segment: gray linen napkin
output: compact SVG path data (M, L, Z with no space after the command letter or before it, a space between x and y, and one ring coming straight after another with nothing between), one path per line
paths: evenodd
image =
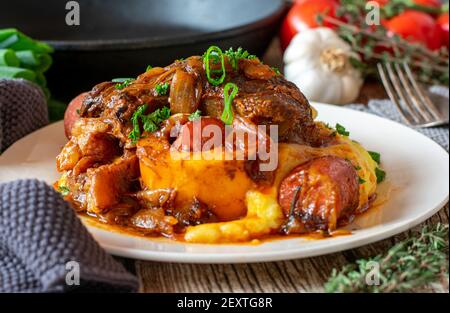
M361 111L367 112L378 115L382 117L388 118L397 122L404 124L404 122L400 114L393 103L389 100L383 100L380 99L376 100L371 100L367 106L359 104L348 105L347 107ZM448 151L449 151L449 127L447 125L442 127L422 128L413 128L417 131L427 136L435 141ZM432 99L443 104L442 111L448 111L449 89L445 87L438 86L434 86L429 89Z
M0 185L0 292L130 292L138 290L137 278L126 271L124 267L104 251L87 231L70 207L52 187L36 180L22 180ZM32 84L21 80L0 80L0 150L8 146L23 136L48 123L45 97L38 88Z

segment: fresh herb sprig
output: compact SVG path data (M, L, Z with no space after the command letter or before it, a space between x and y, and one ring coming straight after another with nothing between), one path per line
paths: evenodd
M115 86L116 89L121 90L129 86L135 79L133 78L116 78L111 81L117 83Z
M134 113L131 119L132 124L133 128L128 137L131 139L134 145L142 136L140 122L142 123L142 127L144 131L149 132L154 132L158 130L162 122L167 119L170 118L171 114L169 107L164 107L153 112L147 115L144 115L149 105L145 104L137 109Z
M448 251L449 225L438 224L433 228L425 226L419 234L400 242L391 248L385 253L372 258L359 260L354 264L346 265L339 271L334 269L328 281L325 285L325 290L330 293L339 292L353 293L358 292L386 293L393 292L407 292L413 289L422 287L439 279L445 277L448 279ZM373 263L368 262L376 262L379 267L379 284L367 284L366 279L371 273Z
M390 34L386 28L382 25L375 27L369 25L366 21L366 0L341 0L341 4L336 14L338 18L325 15L320 15L317 19L319 23L324 23L335 27L339 36L350 44L353 50L362 56L362 61L355 58L351 58L352 65L362 71L365 76L372 76L377 77L377 72L376 65L381 62L388 62L401 65L405 62L409 64L417 75L417 79L423 83L432 84L449 84L449 54L448 49L444 48L437 51L432 51L422 44L409 42L397 35ZM396 14L410 5L413 2L409 0L393 0L390 5L382 8L382 18L389 18L392 14ZM344 23L340 18L346 21Z
M231 47L230 49L225 52L225 54L228 58L234 70L238 70L238 64L239 60L244 59L257 59L256 55L254 55L250 54L247 50L245 50L241 47L240 47L235 50Z
M189 118L188 116L189 121L193 121L198 119L201 118L201 111L199 110L197 110L191 114L190 114Z
M167 82L163 83L158 83L155 87L155 91L159 96L163 96L168 94L170 84Z

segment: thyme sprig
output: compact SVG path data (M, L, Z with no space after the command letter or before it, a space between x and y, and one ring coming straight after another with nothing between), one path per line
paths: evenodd
M376 68L376 64L380 62L387 62L399 64L408 63L414 70L419 81L429 84L449 84L449 53L446 48L436 51L432 51L425 46L419 43L412 43L404 39L397 35L390 34L382 24L375 27L367 24L366 19L366 0L342 0L340 8L337 13L338 19L327 15L322 15L317 18L319 22L334 26L339 36L350 44L355 52L361 55L362 61L355 58L351 58L352 65L360 70L367 76L375 76L377 72ZM392 2L387 8L382 8L381 14L382 18L388 18L392 13L407 8L410 4L408 0L397 0ZM343 22L340 18L342 17L347 22Z
M355 264L346 265L339 271L334 269L328 281L325 285L326 292L370 292L375 293L404 292L419 288L436 281L440 279L448 279L448 247L449 225L439 224L432 228L425 226L419 234L400 242L388 250L385 254L381 254L373 258L357 260ZM369 284L365 281L372 269L369 262L376 262L379 266L379 284Z

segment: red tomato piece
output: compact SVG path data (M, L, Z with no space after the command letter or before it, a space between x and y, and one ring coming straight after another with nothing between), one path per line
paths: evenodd
M439 26L431 16L422 12L412 10L408 10L393 18L387 21L385 24L390 34L396 34L411 42L416 42L421 43L430 49L433 50L439 49L442 45L442 32Z

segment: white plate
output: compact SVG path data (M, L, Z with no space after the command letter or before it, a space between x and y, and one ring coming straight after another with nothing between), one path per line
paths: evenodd
M307 257L331 253L364 245L386 238L406 230L429 218L448 202L449 184L449 157L447 152L430 139L400 124L369 114L329 105L315 104L319 114L319 119L332 125L338 122L346 127L351 133L352 138L362 143L368 149L381 152L390 183L393 188L389 201L380 208L376 208L364 215L359 217L346 228L354 230L352 235L319 240L311 240L296 238L270 241L259 245L211 245L179 243L164 239L148 239L109 231L88 225L89 230L103 247L110 253L121 256L139 259L171 262L194 263L236 263L273 261ZM55 168L55 157L66 142L61 122L41 129L17 142L0 157L0 183L21 178L38 178L51 184L59 178Z

